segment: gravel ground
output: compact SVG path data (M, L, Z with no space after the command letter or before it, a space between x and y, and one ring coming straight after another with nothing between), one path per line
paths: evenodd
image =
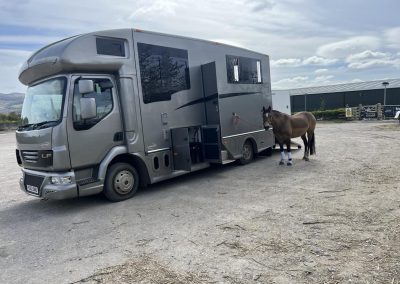
M19 170L14 157L14 133L0 133L0 194L0 283L287 283L400 283L400 176L398 165L400 158L400 126L395 122L362 121L346 123L318 123L316 131L317 156L312 156L310 162L302 161L302 150L294 151L294 167L278 166L279 154L275 153L272 157L259 157L251 164L244 166L233 164L214 167L152 186L139 192L133 199L118 203L110 203L100 196L61 201L44 201L27 196L18 189Z

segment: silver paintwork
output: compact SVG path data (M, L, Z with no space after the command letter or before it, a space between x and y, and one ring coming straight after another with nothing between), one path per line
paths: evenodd
M39 131L17 132L17 148L21 150L34 150L40 148L54 151L54 165L48 169L33 169L45 175L44 171L75 172L81 181L96 175L92 183L77 186L77 192L80 196L98 193L102 190L108 167L114 160L123 157L144 165L151 183L163 180L207 167L212 161L201 161L195 164L182 164L182 170L174 168L173 162L175 150L172 138L173 129L188 128L188 139L194 137L193 132L204 127L217 127L224 143L220 145L221 151L225 151L228 160L242 158L243 145L247 140L251 140L257 153L275 144L272 130L260 131L263 127L261 112L262 106L271 105L271 89L268 56L244 49L202 40L128 29L122 29L89 33L69 38L43 48L32 55L22 67L19 77L21 82L28 85L59 76L66 76L69 83L67 87L62 120L57 126ZM142 98L142 91L137 48L138 42L188 50L190 81L191 88L173 94L170 101L144 104ZM73 125L72 110L74 88L76 80L90 80L97 78L109 78L113 84L113 109L106 117L93 127L87 130L76 130ZM263 84L227 84L226 55L234 55L254 58L260 60ZM96 54L96 38L117 38L123 40L125 47L125 57L120 57ZM212 95L214 91L221 95L241 93L249 94L244 96L219 97L205 103L191 103L203 99L206 93ZM123 141L114 140L116 133L123 133ZM159 160L159 168L154 168L155 159ZM206 84L207 80L215 80L214 84ZM181 155L188 155L188 151L181 151ZM241 118L234 120L233 113ZM225 162L220 159L212 162ZM216 64L206 65L212 61ZM169 159L169 165L164 163ZM184 147L184 143L178 147Z
M26 174L34 175L37 176L44 177L44 181L39 189L39 197L47 199L54 199L58 200L76 197L78 196L78 191L76 183L75 178L74 172L49 172L30 170L26 169L22 169L23 175L19 182L21 190L29 195L36 196L26 191L23 180ZM51 183L51 176L71 176L71 183L64 185L56 185Z

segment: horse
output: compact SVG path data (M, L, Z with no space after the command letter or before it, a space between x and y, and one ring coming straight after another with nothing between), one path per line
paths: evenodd
M280 145L281 156L280 165L284 165L285 157L283 146L285 143L288 154L288 160L287 165L289 166L293 165L291 153L291 138L301 137L304 143L304 153L303 160L309 161L309 155L316 154L315 141L315 135L314 131L316 126L316 120L313 114L309 112L302 112L292 115L291 116L272 109L270 105L267 109L263 106L262 110L264 127L267 129L272 125L276 141Z

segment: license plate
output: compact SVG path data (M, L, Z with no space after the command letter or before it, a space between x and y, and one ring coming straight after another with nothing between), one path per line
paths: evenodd
M26 185L26 190L31 193L38 195L39 194L39 190L37 186L30 185Z

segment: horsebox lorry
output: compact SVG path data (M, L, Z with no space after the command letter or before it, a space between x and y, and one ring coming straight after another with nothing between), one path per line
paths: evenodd
M71 37L51 44L35 52L22 66L19 76L19 81L28 86L23 105L21 116L22 122L16 133L17 146L16 157L23 173L20 182L21 189L30 195L48 199L62 199L95 194L102 192L112 201L120 201L132 197L139 186L143 186L209 167L213 163L225 164L237 160L244 164L250 162L254 155L262 151L270 151L275 142L272 130L264 128L261 108L271 104L271 88L268 56L244 49L213 42L132 29L122 29L90 33Z

